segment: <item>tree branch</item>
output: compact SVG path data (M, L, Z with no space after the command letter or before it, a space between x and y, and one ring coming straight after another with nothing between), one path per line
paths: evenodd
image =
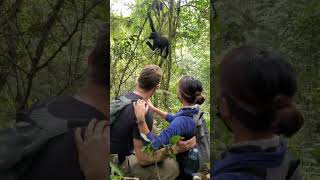
M84 21L85 19L88 15L98 4L99 3L96 3L84 14L81 19L77 20L76 24L74 28L68 37L64 40L56 51L41 65L40 65L35 68L35 72L41 71L40 70L48 65L57 55L62 49L72 38L78 30L78 27L81 21Z
M64 0L58 0L54 6L52 12L49 14L40 37L40 40L36 48L34 59L32 61L33 67L31 68L35 68L39 62L41 57L42 57L45 45L49 36L49 33L55 23L57 15L59 12L64 2Z

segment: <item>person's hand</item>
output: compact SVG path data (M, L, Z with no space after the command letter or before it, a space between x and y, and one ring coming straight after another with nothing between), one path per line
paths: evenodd
M155 108L153 104L150 99L149 99L147 103L148 103L149 109L153 111L155 110Z
M134 103L134 109L137 120L138 121L144 120L146 113L147 115L148 109L148 104L143 100L139 99L138 101Z
M186 141L180 141L176 144L173 147L173 149L176 155L177 154L182 153L189 150L193 148L197 145L196 141L196 137L195 136L190 139Z
M82 128L77 128L75 132L75 139L76 143L79 153L79 163L80 167L84 174L87 180L105 180L110 175L109 158L109 147L108 145L110 140L109 136L110 130L109 126L108 121L104 120L97 122L97 120L92 120L89 124L84 133L84 137L82 137L81 132Z

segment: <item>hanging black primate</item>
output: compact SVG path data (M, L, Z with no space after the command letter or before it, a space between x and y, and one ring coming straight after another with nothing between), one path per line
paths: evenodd
M166 37L162 36L158 31L157 33L154 27L153 21L149 12L147 15L149 20L150 26L150 27L152 31L150 34L149 39L153 39L153 44L152 44L148 41L146 42L150 48L154 51L156 48L160 49L160 56L164 57L162 58L167 58L167 57L169 53L169 41ZM163 56L163 51L165 51L165 53Z

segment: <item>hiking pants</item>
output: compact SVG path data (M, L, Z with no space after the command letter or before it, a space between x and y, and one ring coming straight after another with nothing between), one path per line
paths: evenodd
M126 157L126 160L122 163L121 167L127 177L136 177L140 179L141 180L158 180L158 174L159 172L160 178L162 180L174 180L178 177L179 173L179 168L178 164L175 160L168 158L167 158L163 161L157 163L157 169L155 164L148 166L140 166L137 159L135 155L131 155ZM156 168L157 170L158 168L158 173L157 172Z

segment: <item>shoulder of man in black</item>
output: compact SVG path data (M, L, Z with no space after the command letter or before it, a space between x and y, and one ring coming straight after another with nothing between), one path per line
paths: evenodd
M149 129L151 132L153 125L153 113L150 109L146 115L146 117L145 119ZM134 123L132 131L132 137L135 139L142 139L140 135L140 132L136 123ZM134 93L129 93L131 94L127 94L126 97L135 101L139 100L137 99L142 99L142 97ZM133 105L130 107L134 115L134 111ZM134 122L136 122L136 119L135 114L134 117Z
M136 122L136 118L134 112L133 104L131 104L123 109L120 114L117 120L111 127L111 153L114 154L121 154L128 155L133 149L133 138L136 139L142 139L137 125ZM148 126L150 130L152 130L153 122L153 114L150 110L146 117L146 121ZM126 97L134 102L135 101L142 98L140 96L132 92L125 94L125 98Z
M33 105L27 113L27 121L32 121L31 114L40 108L47 108L47 112L54 116L68 121L69 130L65 133L52 138L34 155L31 166L28 170L23 179L29 180L38 180L42 179L53 180L61 179L78 180L85 179L80 169L78 161L78 152L74 140L73 128L76 127L86 126L91 119L95 118L101 120L106 118L103 114L93 107L89 105L79 101L73 97L69 96L60 96L58 97L50 97L40 101Z

